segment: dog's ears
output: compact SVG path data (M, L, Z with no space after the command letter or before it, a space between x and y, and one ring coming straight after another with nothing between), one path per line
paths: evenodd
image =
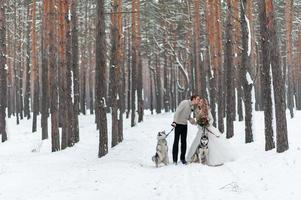
M161 135L161 133L165 134L165 131L160 131L159 130L158 135Z

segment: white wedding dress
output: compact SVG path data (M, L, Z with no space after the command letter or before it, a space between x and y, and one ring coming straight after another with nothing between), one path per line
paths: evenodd
M235 160L236 156L236 153L227 139L226 139L224 135L220 133L220 131L212 125L213 123L213 118L211 113L209 109L208 115L209 121L209 125L210 126L205 129L205 133L208 137L209 140L208 145L208 151L207 164L210 166L216 166L221 165L227 162ZM192 158L195 153L200 142L200 139L203 134L204 130L204 128L198 125L198 131L191 145L186 158L187 161L190 162L192 161Z

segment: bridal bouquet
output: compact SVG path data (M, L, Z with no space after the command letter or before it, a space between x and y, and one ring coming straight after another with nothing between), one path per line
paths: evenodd
M202 127L208 127L209 125L209 119L206 117L199 116L197 119L197 124L201 126Z

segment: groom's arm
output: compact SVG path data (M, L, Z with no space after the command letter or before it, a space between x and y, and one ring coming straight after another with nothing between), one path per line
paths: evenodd
M174 116L173 122L177 123L179 121L180 113L182 113L182 112L185 107L185 103L186 102L182 101L177 108L175 113Z
M190 115L188 120L192 125L196 125L197 124L195 119L190 116L192 115Z

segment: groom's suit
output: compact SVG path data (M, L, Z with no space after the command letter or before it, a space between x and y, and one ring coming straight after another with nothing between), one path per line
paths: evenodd
M180 137L181 139L181 151L180 160L186 162L185 159L186 150L187 144L187 121L190 121L190 123L195 124L195 120L191 117L191 113L194 109L193 104L192 106L192 101L188 100L183 100L178 106L174 115L174 123L176 124L175 128L175 132L174 141L172 152L173 156L173 162L177 162L178 160L178 148Z

